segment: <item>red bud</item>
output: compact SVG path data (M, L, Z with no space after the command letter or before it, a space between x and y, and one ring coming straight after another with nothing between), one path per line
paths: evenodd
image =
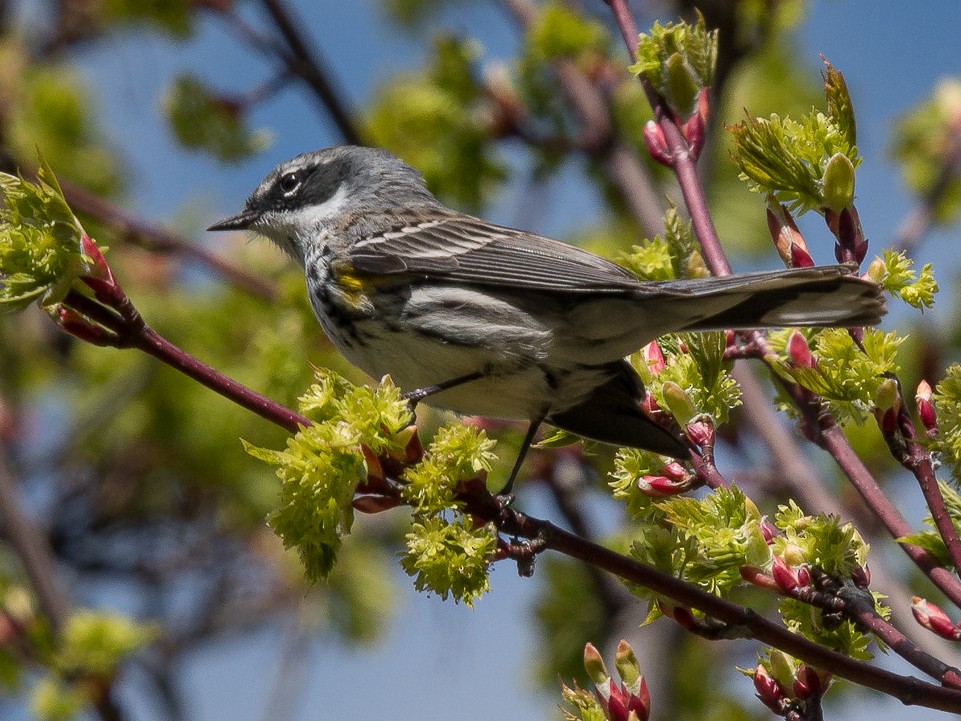
M772 575L766 573L758 567L745 565L739 568L739 573L744 580L758 587L779 593L782 589Z
M916 393L917 408L919 419L927 434L933 436L938 434L938 430L936 411L932 399L932 390L930 385L926 381L922 380L918 385Z
M691 479L692 475L685 466L678 462L674 461L665 465L662 469L664 476L674 481L688 481Z
M796 330L791 333L788 340L787 347L788 356L792 365L796 367L807 368L814 368L816 364L816 360L810 349L807 341L803 334Z
M658 162L668 167L673 167L674 162L673 157L669 151L667 145L663 132L659 125L653 120L649 120L644 127L644 136L647 147L652 157Z
M784 592L789 593L798 587L799 583L796 571L791 567L779 556L775 555L771 571L774 579L778 585Z
M760 522L760 529L765 540L769 544L771 544L773 540L778 534L778 530L770 520L765 515Z
M712 446L715 441L715 430L713 424L710 420L706 420L704 416L700 416L700 420L697 420L688 424L685 429L686 435L691 441L699 446Z
M650 370L652 376L655 376L666 368L666 364L662 350L656 341L652 341L646 345L641 350L641 354L645 363Z
M784 693L779 683L772 677L768 673L764 666L759 664L755 670L753 677L754 685L758 697L766 706L777 714L780 714L784 697Z
M662 476L644 475L636 482L638 488L643 494L653 498L667 498L684 492L690 488L693 476L689 476L687 481L678 481Z
M683 126L683 133L688 144L690 152L694 159L698 158L703 149L705 138L705 134L710 108L708 88L703 88L699 93L695 112Z
M109 345L114 336L103 328L90 322L87 318L70 308L61 305L56 308L56 321L65 331L84 341L100 346Z
M912 612L917 622L923 627L946 639L956 641L961 639L961 631L939 607L925 599L916 596L912 598Z
M779 255L784 263L790 267L812 267L814 263L806 245L804 238L787 208L770 197L768 204L766 215L769 231Z

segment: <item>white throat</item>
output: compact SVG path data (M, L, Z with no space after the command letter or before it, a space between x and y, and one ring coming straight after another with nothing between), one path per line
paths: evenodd
M341 185L334 194L322 203L291 211L265 213L254 229L271 240L303 264L309 249L315 245L326 241L326 228L332 220L340 216L347 205L348 193L345 185Z

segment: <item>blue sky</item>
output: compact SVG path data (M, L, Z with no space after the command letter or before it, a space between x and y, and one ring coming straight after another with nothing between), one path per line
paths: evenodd
M321 635L311 647L306 692L294 702L295 718L457 718L461 721L501 718L530 721L556 716L556 697L532 697L527 686L527 655L531 650L529 603L533 585L504 564L493 575L493 591L473 611L412 593L405 579L398 616L384 642L370 650L347 650ZM126 160L132 181L127 196L132 207L148 217L176 222L200 239L204 225L236 210L263 174L279 161L304 151L340 142L333 127L317 114L312 98L293 87L253 114L252 125L269 129L276 139L269 151L237 166L222 167L202 156L178 151L157 111L166 79L179 70L206 68L206 76L223 87L243 92L266 76L261 59L239 46L217 21L206 20L193 41L179 45L139 33L120 35L80 54L82 69L97 99L106 133ZM885 153L892 119L926 96L941 75L961 75L961 49L956 38L961 22L961 3L931 3L923 14L916 3L882 0L869 3L834 0L811 1L809 15L801 31L797 61L815 77L820 70L819 52L846 74L858 115L860 148L865 159L859 174L859 211L869 237L882 246L911 204ZM419 42L394 35L373 0L311 2L300 0L297 10L315 44L324 50L351 100L360 106L376 86L401 68L418 65L422 55ZM272 680L272 670L284 654L282 627L228 639L187 659L181 682L189 704L196 704L198 721L260 719ZM509 57L514 41L502 28L507 18L483 2L476 7L440 16L447 28L479 34L489 57ZM541 230L557 233L590 223L597 202L569 182L562 182L563 200ZM957 232L940 232L917 254L920 260L958 260ZM127 698L136 698L137 676L131 675ZM547 514L534 496L527 505ZM244 7L253 24L259 22L257 14Z

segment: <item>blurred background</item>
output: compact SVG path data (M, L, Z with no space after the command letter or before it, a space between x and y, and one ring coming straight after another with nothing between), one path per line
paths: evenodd
M649 113L605 4L599 0L358 0L349 3L319 0L10 0L0 3L0 154L6 167L31 170L40 151L65 183L67 194L139 309L160 332L206 362L289 406L308 387L312 362L362 380L329 348L308 307L300 273L266 240L202 232L208 224L238 210L266 171L295 154L348 141L384 145L420 169L443 201L493 220L576 242L612 258L655 232L667 199L679 200L669 173L648 161L641 131ZM748 680L732 667L754 665L755 644L709 644L679 633L665 620L638 630L647 609L617 585L566 562L543 557L529 580L504 563L494 568L491 592L471 609L415 593L394 560L403 530L399 512L360 517L335 575L327 585L306 586L298 562L264 524L277 492L272 471L243 452L239 439L279 448L284 434L140 354L75 343L34 309L0 321L0 482L23 503L24 515L56 559L55 581L74 609L95 608L149 622L151 641L123 664L111 690L120 719L166 720L384 718L560 719L558 677L584 679L578 656L588 640L607 650L622 636L631 639L652 689L655 718L766 718ZM933 381L958 352L957 297L958 124L961 113L960 5L939 2L936 14L893 0L859 3L841 0L631 2L640 29L700 10L721 33L720 65L703 174L719 230L736 270L780 267L764 223L763 199L751 194L728 162L724 126L750 115L799 114L821 104L819 53L844 73L855 103L859 135L858 209L873 250L899 243L920 263L934 262L942 289L937 307L922 316L895 311L885 324L912 332L903 354L908 388L923 376ZM609 500L603 479L611 458L574 449L533 453L519 492L521 509L608 538L624 533L622 510ZM79 701L68 674L20 648L6 626L0 634L0 718L99 716ZM791 491L743 419L735 419L722 450L721 467L772 508ZM5 527L0 530L0 609L42 637L42 615ZM915 523L924 509L905 494L875 429L854 428L853 441ZM877 716L901 706L876 694L843 688L830 695L830 714ZM865 518L858 526L898 584L907 579L901 559ZM801 219L816 262L833 262L832 240L819 219ZM516 427L492 425L505 471L520 440ZM809 462L848 504L833 465L812 449Z

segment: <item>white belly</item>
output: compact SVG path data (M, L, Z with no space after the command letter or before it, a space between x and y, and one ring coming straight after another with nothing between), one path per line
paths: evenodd
M572 408L608 377L561 354L554 344L556 333L509 298L463 287L438 285L424 288L415 285L395 292L364 296L364 313L347 327L331 318L316 293L311 293L312 306L327 335L347 360L377 380L387 374L405 392L425 388L472 374L481 373L482 377L432 395L424 402L464 414L509 419L531 419Z

